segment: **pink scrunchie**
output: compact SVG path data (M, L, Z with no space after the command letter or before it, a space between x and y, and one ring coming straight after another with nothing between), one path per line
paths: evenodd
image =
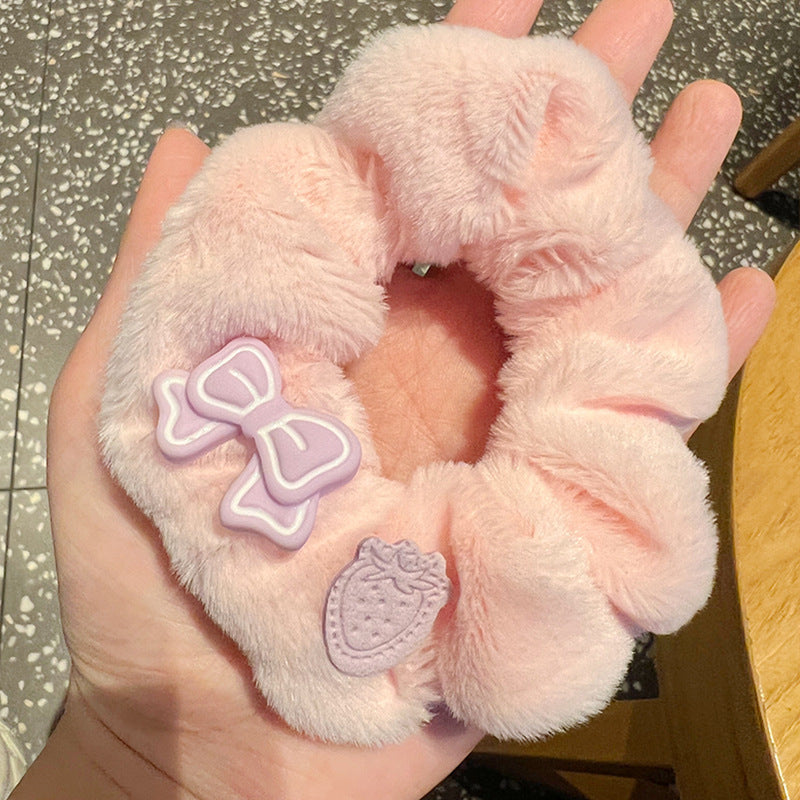
M105 457L116 479L158 527L178 577L246 654L265 700L296 729L327 740L371 745L401 740L430 719L433 706L444 701L456 717L501 737L533 738L581 721L605 706L623 676L637 631L675 631L706 601L713 580L716 540L704 468L685 447L681 434L715 411L726 385L726 333L716 286L669 211L649 189L650 156L614 81L600 61L571 42L548 38L508 40L477 30L435 25L392 30L377 38L348 69L314 125L272 124L242 130L214 151L167 219L126 310L108 373L100 427ZM498 377L503 404L479 463L434 463L419 469L405 485L383 476L362 405L340 367L377 343L385 319L384 289L397 263L461 261L494 295L497 318L508 337L509 356ZM219 500L253 454L247 443L235 437L189 464L173 464L156 446L152 381L165 370L189 371L241 334L266 341L279 362L287 401L340 419L362 444L361 468L350 482L320 498L313 533L301 549L289 554L261 536L225 528L219 520ZM428 637L396 666L374 675L347 675L332 664L320 630L328 589L366 537L392 542L412 538L423 553L442 552L453 585L448 604Z

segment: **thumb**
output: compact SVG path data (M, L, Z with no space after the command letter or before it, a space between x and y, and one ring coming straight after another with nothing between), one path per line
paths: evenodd
M162 222L167 211L183 192L190 179L199 169L209 150L197 137L184 129L172 129L162 136L152 153L131 212L109 280L92 318L69 357L58 378L51 397L48 430L48 485L57 487L61 478L69 478L76 465L93 465L98 473L103 472L97 446L96 416L99 410L105 369L131 285L140 272L146 256L159 239Z
M90 349L91 360L106 363L121 315L132 284L140 272L145 258L159 240L162 223L167 211L180 197L189 181L198 171L209 151L208 147L187 129L174 128L169 130L160 138L150 158L128 220L111 274L94 314L75 350Z

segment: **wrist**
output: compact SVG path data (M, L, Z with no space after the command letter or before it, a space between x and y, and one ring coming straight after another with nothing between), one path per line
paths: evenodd
M115 800L123 798L134 800L180 800L191 797L174 779L127 745L95 715L79 693L70 690L64 713L43 750L11 795L9 800L41 800L45 797L57 797L61 800L84 800L90 796L94 800Z

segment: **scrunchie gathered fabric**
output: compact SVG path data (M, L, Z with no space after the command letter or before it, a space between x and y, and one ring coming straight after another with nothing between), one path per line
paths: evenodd
M582 721L606 705L623 677L638 632L674 632L706 602L714 575L716 538L704 467L684 445L683 434L716 411L727 381L727 339L718 292L690 242L648 185L650 155L606 66L574 43L554 38L507 40L479 30L435 25L389 30L370 43L348 69L313 124L268 124L239 131L214 151L165 221L162 235L131 295L108 369L100 435L107 464L121 486L158 527L177 577L243 651L266 702L298 731L333 742L375 745L402 740L445 705L455 717L503 738L533 739ZM364 408L342 368L379 342L386 314L385 287L395 270L417 262L445 265L459 260L491 292L509 352L498 378L501 407L478 463L430 463L404 483L383 476ZM290 475L292 452L304 465Z

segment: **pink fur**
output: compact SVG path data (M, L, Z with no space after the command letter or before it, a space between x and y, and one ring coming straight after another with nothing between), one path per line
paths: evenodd
M443 700L459 718L500 736L534 738L584 720L607 703L623 675L636 630L674 631L704 603L712 583L716 545L705 471L684 446L680 434L715 411L726 384L726 335L718 294L693 248L648 185L651 160L612 78L594 56L561 39L505 40L481 31L440 26L395 29L376 39L347 71L314 125L267 125L240 131L214 152L165 221L163 234L129 300L108 372L100 424L108 467L135 502L155 521L179 578L245 653L264 698L296 729L327 740L372 745L403 739L430 718L432 705ZM367 351L380 339L385 313L383 287L398 262L462 260L494 294L498 320L508 335L510 356L499 375L503 406L479 464L432 464L417 471L406 486L382 476L363 406L339 366ZM169 463L155 447L152 381L162 369L188 369L243 333L265 339L279 359L289 401L336 415L358 435L365 455L355 480L321 499L314 533L300 552L286 553L258 536L223 529L217 517L220 497L249 457L246 445L235 439L185 466ZM445 555L454 592L424 646L391 671L367 677L344 676L328 660L320 629L326 589L363 539L373 534L391 542L406 538Z

